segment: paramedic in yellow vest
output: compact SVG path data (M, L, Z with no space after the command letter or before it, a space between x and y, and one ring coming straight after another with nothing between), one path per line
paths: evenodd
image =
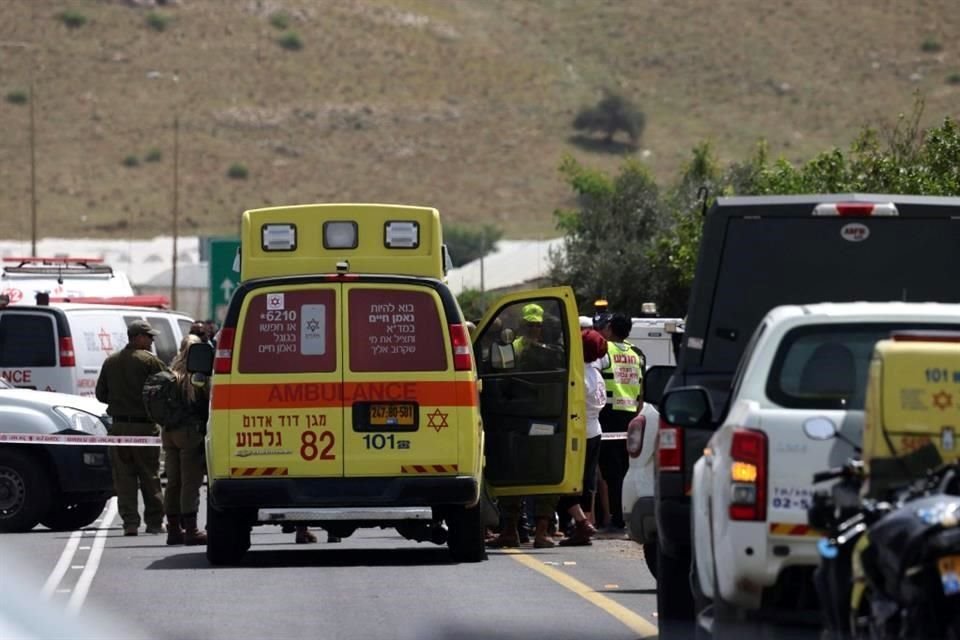
M630 421L636 416L642 407L642 384L645 362L642 352L627 341L632 325L631 318L622 313L600 316L597 328L607 341L607 361L601 372L606 388L607 402L600 414L601 430L606 434L626 432ZM601 441L599 468L607 487L610 508L608 530L621 533L625 525L622 510L622 484L629 462L624 441L610 439Z
M518 365L523 362L525 355L530 356L530 349L540 345L541 341L544 317L544 309L539 305L532 302L523 306L521 311L522 317L522 323L519 329L522 334L513 341L514 354Z

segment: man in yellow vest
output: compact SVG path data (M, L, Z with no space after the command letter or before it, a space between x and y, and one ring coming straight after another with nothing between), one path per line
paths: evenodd
M641 351L627 341L632 325L631 318L621 313L601 316L596 326L607 341L607 361L601 372L607 390L607 404L599 413L603 434L626 432L630 421L636 416L642 407L642 385L645 366L645 357ZM599 464L601 474L607 486L610 509L608 527L615 532L622 532L625 525L622 510L622 483L629 464L625 444L622 440L602 440Z

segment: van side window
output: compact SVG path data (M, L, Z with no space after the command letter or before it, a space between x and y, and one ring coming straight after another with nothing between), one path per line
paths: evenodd
M348 311L350 339L350 369L355 372L442 371L447 369L446 342L449 331L441 322L436 298L430 292L401 289L359 288L348 291Z
M179 350L179 345L175 337L172 327L168 318L162 317L151 317L149 315L146 319L155 330L160 331L154 340L154 345L157 356L164 362L169 365Z
M250 297L245 313L240 338L235 347L238 352L238 372L243 373L295 373L334 372L337 366L337 351L336 292L331 288L261 293Z
M57 341L52 317L47 314L6 313L0 316L0 367L36 367L57 366Z

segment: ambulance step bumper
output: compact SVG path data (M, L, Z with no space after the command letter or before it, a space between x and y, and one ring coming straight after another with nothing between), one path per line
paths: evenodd
M258 514L258 522L269 523L322 521L387 521L410 520L431 520L433 516L431 508L405 507L364 508L355 508L291 509L259 509Z

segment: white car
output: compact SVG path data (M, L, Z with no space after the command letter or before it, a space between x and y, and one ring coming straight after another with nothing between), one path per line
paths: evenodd
M764 317L748 343L733 381L728 407L711 407L709 393L704 387L690 387L666 393L660 406L663 424L682 427L708 424L715 410L721 424L695 464L691 484L694 546L692 579L697 617L702 628L717 630L732 622L743 623L770 618L789 620L791 615L815 619L816 596L810 577L819 560L816 544L819 536L807 525L815 472L842 465L862 438L864 397L868 368L875 342L898 329L960 330L960 305L929 303L857 303L775 307ZM804 423L811 420L832 422L841 437L827 441L813 440L805 435Z
M626 445L629 458L629 466L623 480L622 491L623 516L629 536L634 541L643 546L645 559L651 573L656 578L656 529L654 517L654 477L655 451L659 418L659 414L654 406L645 402L640 413L644 420L634 420L627 432Z

